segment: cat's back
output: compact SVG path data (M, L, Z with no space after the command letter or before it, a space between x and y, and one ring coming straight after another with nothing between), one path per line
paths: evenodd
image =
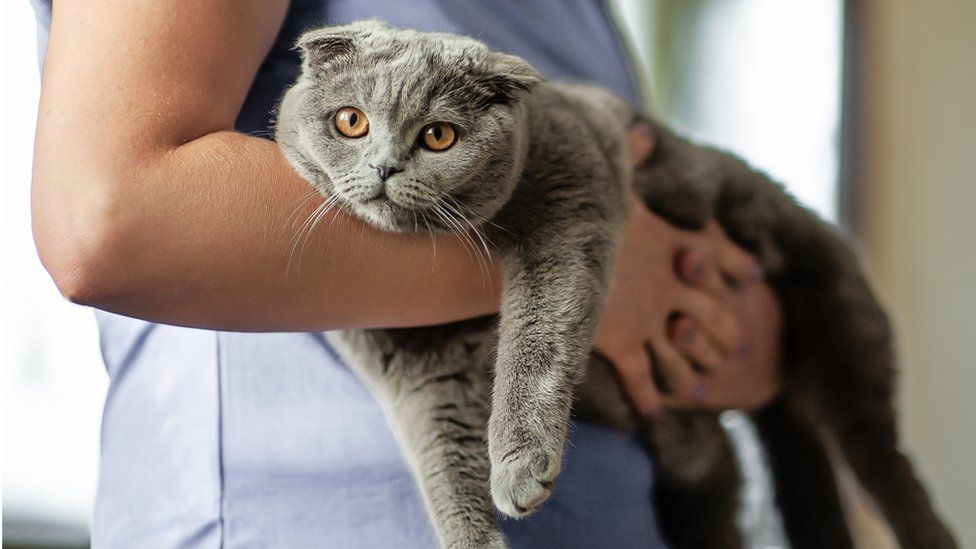
M637 113L627 102L609 90L597 86L556 81L540 83L526 99L532 148L530 163L541 161L543 170L552 168L554 164L572 166L584 172L595 162L609 164L616 177L629 180L629 166L627 162L626 132Z
M556 82L542 82L524 100L528 152L520 179L511 198L493 220L494 225L505 227L504 231L493 232L492 238L503 247L520 244L520 239L542 240L553 228L550 224L555 220L572 219L575 226L590 231L611 231L626 211L627 192L633 183L627 144L627 129L634 114L633 109L623 100L603 88Z
M567 179L573 180L575 185L585 187L592 181L606 181L608 177L621 184L614 188L629 188L631 178L627 142L627 128L636 115L635 110L625 101L608 90L595 86L558 82L542 82L525 99L528 123L529 153L523 179L545 180L541 185L558 184Z
M618 142L623 140L627 128L637 116L637 111L626 101L608 89L594 85L556 81L546 81L537 86L527 100L527 104L533 116L546 117L557 122L570 125L581 123L585 124L589 130L604 139Z

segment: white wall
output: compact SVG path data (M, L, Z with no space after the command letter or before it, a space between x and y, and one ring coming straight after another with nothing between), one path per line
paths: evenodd
M903 365L900 400L908 447L936 495L936 499L961 536L963 547L976 547L976 403L976 239L976 3L972 0L932 0L924 1L864 2L863 85L859 93L862 144L863 199L860 213L866 250L878 283L895 316Z
M37 258L30 232L29 191L33 136L39 88L39 79L33 10L27 0L4 0L0 6L2 97L0 104L3 123L0 165L2 184L0 199L0 225L3 231L0 252L0 360L2 366L3 452L3 512L9 535L11 519L55 520L84 529L88 522L95 485L101 406L108 381L99 355L97 333L92 310L74 306L63 300Z
M617 11L648 74L652 108L665 121L701 141L733 151L783 183L801 201L831 221L837 218L837 181L839 169L839 143L842 18L842 0L614 0Z

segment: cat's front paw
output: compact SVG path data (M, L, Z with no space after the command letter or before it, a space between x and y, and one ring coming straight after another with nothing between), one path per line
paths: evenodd
M508 545L500 533L496 531L492 531L479 536L475 536L450 542L444 544L445 549L509 549Z
M551 494L553 482L559 471L561 456L555 452L550 452L540 448L535 448L510 453L497 459L492 458L490 481L492 497L497 508L504 514L514 518L520 518L528 515L541 505Z

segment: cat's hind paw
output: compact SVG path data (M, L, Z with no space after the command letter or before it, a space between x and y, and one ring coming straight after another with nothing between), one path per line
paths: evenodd
M495 505L503 514L515 518L519 518L529 515L545 501L551 493L554 480L560 469L560 457L540 449L517 452L498 460L492 460L491 475L491 492Z

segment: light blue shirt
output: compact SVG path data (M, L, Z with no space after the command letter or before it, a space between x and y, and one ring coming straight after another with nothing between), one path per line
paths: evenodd
M295 333L253 334L207 331L156 324L98 312L102 349L111 382L103 416L99 486L93 525L93 548L248 548L252 547L425 548L438 546L420 498L379 406L318 334ZM600 0L499 0L495 1L405 0L293 0L283 31L256 78L238 121L239 130L266 135L273 106L298 73L298 60L292 46L300 31L328 22L339 23L370 17L425 30L446 30L476 36L496 49L522 55L550 78L599 82L637 103L637 89L625 54ZM650 499L652 463L640 445L620 434L578 421L572 427L565 466L551 498L538 513L522 521L503 520L500 524L513 547L578 548L662 547ZM50 5L36 0L43 37Z

